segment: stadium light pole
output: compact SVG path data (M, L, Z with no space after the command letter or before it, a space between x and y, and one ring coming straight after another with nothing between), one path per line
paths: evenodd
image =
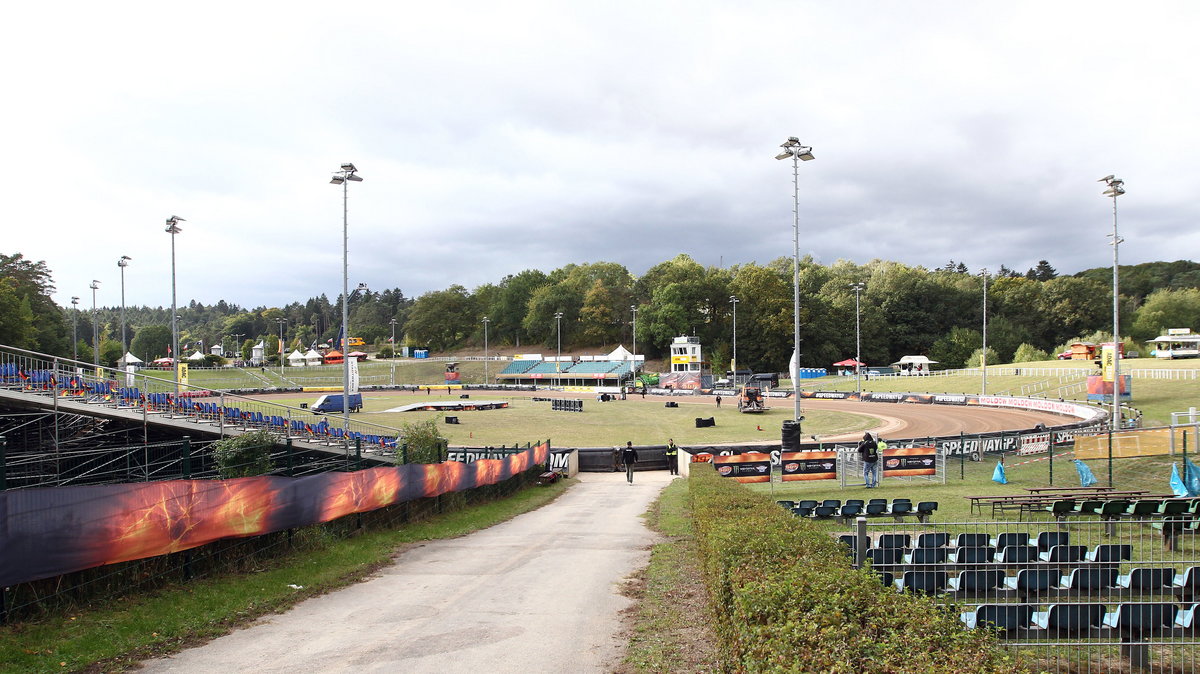
M120 269L121 279L121 328L122 350L121 358L124 359L127 349L125 309L125 269L132 258L124 255L119 258L117 263Z
M393 317L389 322L391 329L391 347L392 351L391 362L391 385L395 387L395 361L396 355L395 332L395 327L398 321Z
M563 316L563 312L557 312L553 315L556 321L557 345L556 370L557 379L556 384L561 385L561 331L561 320Z
M856 392L861 397L861 334L860 311L860 295L865 286L863 283L856 283L849 285L855 294L856 318L856 337L855 370Z
M347 348L349 342L348 319L348 302L349 298L348 281L348 186L349 182L359 182L363 179L356 175L357 170L353 163L342 163L339 171L334 173L330 184L343 185L343 279L342 308L343 394L342 398L344 439L346 451L349 452L349 398L350 372Z
M733 321L732 330L732 354L733 384L736 389L737 383L737 306L740 300L735 295L731 295L729 299L732 305L732 317Z
M799 302L799 239L798 216L799 211L798 166L800 161L809 161L814 159L811 147L802 145L797 137L790 137L780 146L783 151L776 156L777 160L793 159L793 187L794 197L793 220L794 249L793 253L794 317L794 350L793 354L796 364L795 371L792 376L794 403L794 422L798 433L800 429L801 409L799 392L799 353L800 331Z
M171 354L175 396L174 400L178 402L179 392L179 366L180 362L178 344L178 330L176 274L175 235L182 231L178 224L186 220L172 214L166 221L165 231L171 235L171 267L172 307L171 314L172 318L171 329L172 335Z
M89 287L92 291L93 297L93 309L92 313L93 323L93 336L92 343L95 369L99 371L99 357L98 324L96 302L96 292L99 287L100 281L93 279Z
M284 376L284 326L288 321L288 319L277 316L276 321L279 326L279 349L280 371L281 380Z
M78 343L77 330L78 306L80 298L77 296L72 296L71 301L73 308L72 316L73 318L73 360L78 361L78 351L77 347Z
M489 316L483 316L482 321L484 328L484 333L485 343L484 348L485 384L486 385L490 382L488 362L488 326L490 322Z
M636 327L637 309L636 305L631 305L630 307L632 314L632 326L631 330L632 334L632 359L631 370L635 384L638 380L636 353Z
M234 343L234 352L238 354L240 359L240 349L241 347L239 338L244 336L246 333L231 333Z
M1113 342L1113 392L1111 417L1109 427L1109 458L1108 462L1109 484L1113 485L1112 444L1112 432L1119 429L1121 420L1120 411L1120 348L1119 325L1119 283L1118 248L1122 240L1118 235L1117 197L1125 193L1122 180L1112 175L1099 179L1108 186L1103 195L1112 197L1113 223L1113 230L1110 236L1113 249L1112 298Z
M988 335L987 324L987 293L989 274L988 268L982 268L981 273L983 283L982 308L983 312L982 333L981 368L982 375L981 380L981 395L986 396L987 392L987 339Z

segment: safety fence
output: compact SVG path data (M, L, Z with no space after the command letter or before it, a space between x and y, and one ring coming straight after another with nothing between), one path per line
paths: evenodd
M883 584L896 590L928 595L959 616L965 626L994 629L1022 663L1036 671L1107 672L1200 672L1200 555L1194 534L1168 548L1161 518L1057 521L1048 517L1040 521L1003 522L893 522L862 518L835 533L857 566L868 567Z
M350 472L326 472L308 475L262 475L226 480L180 480L0 491L0 616L0 622L61 601L71 601L75 592L121 593L147 578L165 575L187 578L197 574L195 556L223 558L225 550L234 549L232 558L219 563L233 563L261 553L263 547L278 549L290 544L295 532L342 522L333 528L360 528L362 517L383 510L383 519L411 518L413 505L433 500L440 510L443 497L462 492L491 496L512 488L511 482L528 483L549 461L549 442L542 442L499 458L376 467ZM236 541L248 537L262 543L247 545ZM348 515L357 518L354 525L344 524Z

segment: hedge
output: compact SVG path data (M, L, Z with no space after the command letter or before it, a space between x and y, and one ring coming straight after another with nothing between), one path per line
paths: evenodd
M899 593L883 586L871 571L854 569L843 545L805 520L797 519L763 496L697 465L690 474L690 499L703 571L717 623L716 628L724 669L734 672L1003 672L1024 671L988 630L969 630L959 621L957 612L925 596Z

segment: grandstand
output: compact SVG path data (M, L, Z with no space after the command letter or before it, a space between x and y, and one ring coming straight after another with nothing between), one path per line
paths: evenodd
M497 375L497 379L510 383L541 383L552 386L618 386L631 375L631 363L627 361L599 360L589 360L565 362L526 360L514 360Z

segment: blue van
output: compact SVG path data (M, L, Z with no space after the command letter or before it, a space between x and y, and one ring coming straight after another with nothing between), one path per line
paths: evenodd
M340 413L343 411L342 404L344 394L340 393L323 395L310 408L313 413L318 414ZM362 393L348 394L348 402L351 412L360 412L362 408Z

